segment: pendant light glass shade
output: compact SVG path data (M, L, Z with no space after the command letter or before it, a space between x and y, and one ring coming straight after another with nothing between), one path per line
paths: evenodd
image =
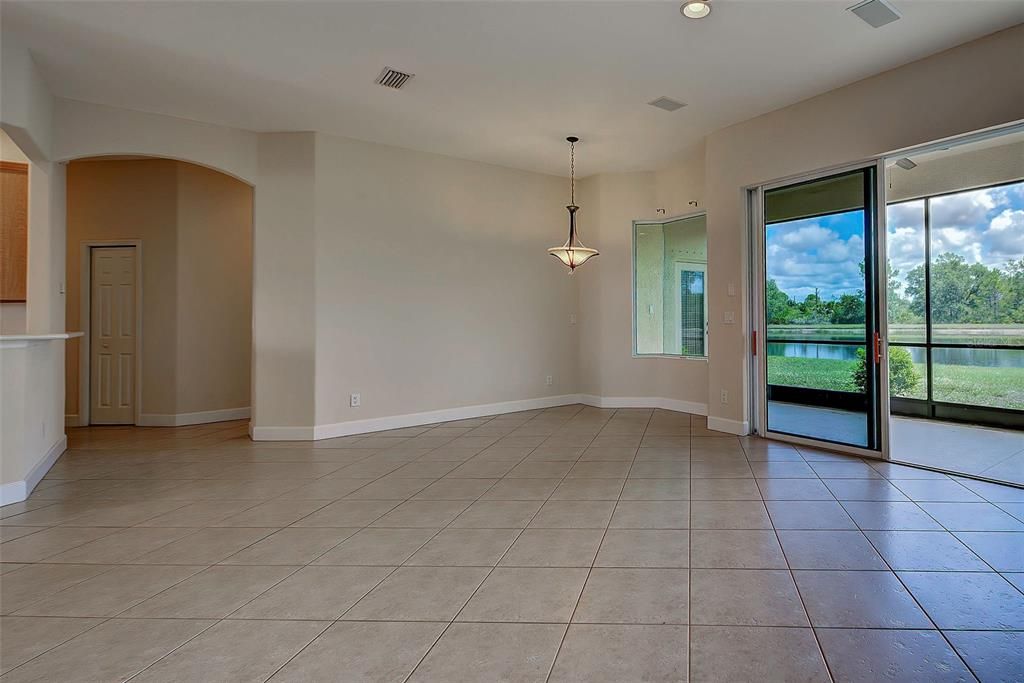
M571 274L578 267L593 257L598 256L599 252L595 249L586 247L578 238L576 226L576 213L580 207L574 204L574 145L579 139L575 137L568 137L571 153L571 203L566 207L569 212L569 233L566 242L561 246L548 249L548 253L558 259L569 268Z

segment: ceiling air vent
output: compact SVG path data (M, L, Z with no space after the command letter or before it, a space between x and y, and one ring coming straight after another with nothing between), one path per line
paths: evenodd
M385 67L376 80L377 84L388 88L399 89L403 87L414 75L396 70L390 67Z
M662 96L648 103L650 105L666 111L673 112L678 110L686 106L684 103Z
M866 0L848 8L849 11L874 28L880 28L880 27L893 22L901 18L901 16L895 8L885 0Z

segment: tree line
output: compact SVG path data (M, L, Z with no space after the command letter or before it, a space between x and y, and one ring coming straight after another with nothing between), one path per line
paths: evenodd
M960 255L948 251L934 259L931 268L931 315L934 323L989 324L1007 324L1024 323L1024 258L1009 262L1004 269L979 263L970 264ZM780 289L773 278L766 282L767 324L815 325L864 323L865 317L865 294L863 290L824 300L817 289L799 302ZM908 271L903 288L898 278L899 272L888 263L888 310L890 323L924 323L926 306L925 269L923 264Z

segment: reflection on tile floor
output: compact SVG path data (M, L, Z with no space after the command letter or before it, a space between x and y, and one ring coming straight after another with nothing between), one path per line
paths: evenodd
M1024 486L1024 431L905 417L893 416L890 421L891 439L892 460ZM858 445L866 444L866 418L863 413L770 401L768 407L768 421L773 431Z
M310 443L249 442L241 422L172 429L96 428L71 430L69 449L27 502L0 508L1 681L52 680L495 681L1023 680L1024 674L1024 490L952 478L933 472L708 431L702 417L664 411L566 406Z
M992 428L947 422L900 417L894 417L891 422L892 436L892 459L1002 481L1006 481L1024 486L1024 431Z

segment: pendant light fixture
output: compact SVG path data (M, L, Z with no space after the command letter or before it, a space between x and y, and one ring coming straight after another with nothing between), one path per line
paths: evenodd
M574 151L575 143L579 141L579 137L571 136L566 138L570 145L570 204L566 207L569 212L569 231L568 238L564 245L548 249L548 253L557 258L570 269L570 275L578 267L591 258L599 255L598 250L585 247L578 237L576 225L576 213L580 207L575 204L574 193Z

